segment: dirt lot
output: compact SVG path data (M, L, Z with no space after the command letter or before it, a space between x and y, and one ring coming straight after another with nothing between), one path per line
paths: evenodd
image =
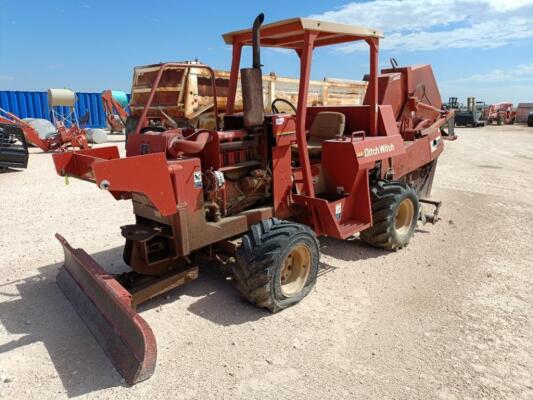
M460 140L447 143L437 173L432 197L444 201L440 224L420 226L409 247L394 254L373 249L356 240L345 242L329 239L322 240L321 275L314 291L298 305L273 316L242 301L228 280L217 271L204 269L196 281L142 307L142 315L154 329L159 351L157 371L151 379L128 389L55 284L55 275L64 255L53 234L60 231L74 246L84 248L105 266L121 267L121 239L119 226L132 222L130 203L114 201L108 194L87 183L71 180L68 186L54 173L51 156L32 149L28 171L0 174L0 397L48 399L80 396L99 399L170 398L322 399L327 398L400 399L533 399L533 152L533 128L496 126L476 129L459 129Z

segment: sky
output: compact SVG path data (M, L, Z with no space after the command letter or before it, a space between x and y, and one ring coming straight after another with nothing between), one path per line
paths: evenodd
M464 103L469 95L490 103L504 101L533 102L533 0L379 0L357 1L337 0L201 1L153 0L149 1L113 0L0 0L0 90L46 90L51 87L68 87L76 91L98 92L107 89L130 91L133 66L169 61L198 59L216 69L230 69L231 49L222 42L221 33L248 28L259 11L265 13L265 23L298 16L315 18L381 29L385 35L380 44L380 67L388 67L391 56L401 65L432 64L443 100L455 95ZM327 77L347 79L361 79L368 70L368 49L356 44L349 44L315 50L311 77L318 80ZM265 49L262 54L263 73L275 72L281 76L298 77L298 58L294 53ZM242 66L251 65L251 54L244 52Z

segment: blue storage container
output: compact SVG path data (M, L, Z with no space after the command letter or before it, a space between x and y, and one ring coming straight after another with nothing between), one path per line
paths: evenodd
M16 115L21 118L42 118L52 120L50 111L47 100L47 92L5 91L0 91L0 108L4 109ZM97 128L102 128L106 127L106 122L105 115L101 99L101 93L95 93L77 92L77 101L75 107L78 118L84 115L87 110L90 114L90 118L86 127ZM67 107L59 107L61 112L65 112Z

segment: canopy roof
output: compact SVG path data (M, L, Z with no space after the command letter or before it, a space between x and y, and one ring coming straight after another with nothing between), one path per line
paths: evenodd
M263 25L260 32L262 46L295 49L302 48L304 41L304 36L306 31L313 31L320 32L314 43L315 47L344 43L369 38L379 38L383 37L382 31L369 28L304 18L294 18ZM252 28L223 34L223 38L226 44L231 44L241 42L245 45L252 45Z

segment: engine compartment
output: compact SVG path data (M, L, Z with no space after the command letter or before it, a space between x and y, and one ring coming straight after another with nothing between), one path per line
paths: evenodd
M263 127L254 130L244 128L243 115L233 115L224 119L225 130L221 131L189 128L178 128L164 131L156 130L149 130L137 135L130 135L127 145L127 158L154 153L165 153L169 164L175 164L191 158L199 158L201 167L199 171L195 171L192 185L203 189L203 205L205 212L206 221L219 222L221 218L234 215L252 207L271 204L272 198L271 144L275 141L271 116L267 116ZM186 189L175 187L176 192Z

